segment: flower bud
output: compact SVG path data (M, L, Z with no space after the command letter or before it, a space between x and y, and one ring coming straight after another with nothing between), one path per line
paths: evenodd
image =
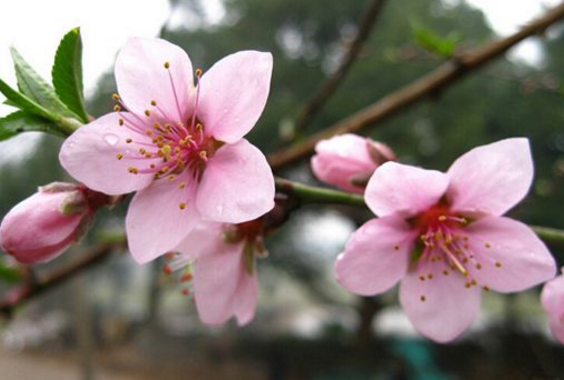
M84 186L65 183L54 183L41 188L38 192L18 204L7 213L0 226L0 242L2 249L12 256L18 261L25 264L44 262L54 258L64 251L74 241L80 237L84 225L90 218L92 211L88 204Z
M371 175L379 166L388 161L396 161L395 153L386 145L354 134L345 134L321 141L315 147L316 153L311 162L312 169L316 177L320 180L330 184L335 185L344 190L358 193L362 193Z

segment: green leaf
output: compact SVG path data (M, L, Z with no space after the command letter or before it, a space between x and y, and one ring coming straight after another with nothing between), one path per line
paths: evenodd
M88 115L84 103L82 73L82 42L79 28L74 28L64 36L60 43L56 53L52 73L53 84L56 92L59 97L69 109L79 116L80 120L86 124L88 121Z
M11 103L21 109L42 117L46 118L50 120L55 121L58 119L57 116L34 101L25 95L17 91L8 85L7 83L0 79L0 91L7 99Z
M15 268L12 268L7 266L3 263L0 262L0 280L7 283L12 284L19 282L22 278L20 271Z
M17 111L3 118L0 118L0 141L8 139L20 133L30 131L39 131L46 132L60 136L64 136L64 134L59 127L54 124L33 115L28 114L23 111Z
M25 60L13 46L11 49L12 58L14 63L18 86L20 92L39 105L48 110L63 117L78 117L71 112L61 101L56 95L54 90Z
M412 22L412 27L417 44L423 48L437 55L450 58L454 55L457 44L462 40L459 34L453 32L444 37L438 35L432 31L422 26Z

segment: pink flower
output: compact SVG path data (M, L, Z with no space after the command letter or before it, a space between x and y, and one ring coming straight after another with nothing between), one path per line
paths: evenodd
M546 283L541 294L541 304L547 315L549 320L549 325L553 335L560 343L564 345L564 275L561 275Z
M254 317L258 294L258 281L255 260L256 256L265 257L266 251L262 242L262 218L245 223L236 225L231 224L209 223L202 224L193 229L177 249L178 253L166 268L167 272L187 267L188 271L182 277L192 282L196 306L201 320L205 323L218 326L234 316L240 326L246 324Z
M311 166L314 173L317 178L322 181L339 187L344 190L358 193L362 193L372 173L383 163L389 161L395 161L396 157L392 150L384 144L353 134L345 134L321 141L315 147L316 152L311 161Z
M0 240L2 249L22 263L29 264L49 261L59 255L75 241L80 238L84 225L88 221L93 209L89 207L84 189L76 184L55 183L48 186L40 188L38 192L18 204L7 213L0 226Z
M130 252L139 263L147 262L176 247L196 224L203 220L238 224L256 218L273 208L274 188L273 175L264 155L243 137L254 125L263 111L268 96L272 69L272 57L270 53L243 51L226 57L218 62L203 75L197 69L198 85L194 87L191 61L183 50L163 40L131 38L117 57L115 72L121 107L116 105L116 112L102 117L79 129L65 141L60 153L61 164L74 177L93 189L111 195L137 192L130 205L126 219L126 226Z
M553 277L555 273L555 262L544 244L528 226L515 220L501 216L521 200L527 193L533 179L533 167L528 140L523 138L514 138L475 148L457 159L446 173L423 169L392 162L382 165L371 178L365 193L365 199L369 207L380 218L369 221L353 234L336 263L337 280L350 291L363 295L373 295L385 292L400 281L400 302L410 320L420 333L438 342L447 342L459 336L475 318L480 308L480 289L495 290L499 292L517 292L541 283Z

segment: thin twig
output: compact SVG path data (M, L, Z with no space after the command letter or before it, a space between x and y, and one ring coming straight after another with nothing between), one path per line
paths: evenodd
M16 308L23 303L65 282L80 273L88 269L101 262L113 252L117 249L122 249L125 245L124 239L121 239L116 242L100 244L87 250L81 258L71 263L44 275L36 277L16 286L8 291L3 300L0 301L0 314L11 315Z
M445 63L427 75L389 95L328 128L311 136L299 144L279 151L269 155L268 159L272 168L276 170L295 161L305 157L312 152L317 142L335 135L343 133L355 132L372 125L381 122L399 111L442 91L470 73L483 66L506 52L511 48L528 37L544 33L548 27L564 18L564 2L550 10L542 17L532 22L513 35L498 41L493 42L473 53L461 55Z
M346 53L343 58L339 67L319 88L311 99L300 111L296 120L294 130L297 136L307 127L333 94L339 85L343 80L362 50L363 45L370 35L371 32L383 7L385 0L374 0L368 7L362 16L355 39L350 44Z

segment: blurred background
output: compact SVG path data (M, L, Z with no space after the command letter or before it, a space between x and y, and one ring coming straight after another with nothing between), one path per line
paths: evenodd
M353 230L371 215L343 207L305 207L292 214L290 221L268 239L269 258L259 263L260 296L256 319L243 329L233 323L211 328L199 322L191 297L183 296L180 283L164 274L162 261L140 267L125 252L117 253L98 266L23 306L11 319L3 319L0 338L0 379L43 380L209 379L322 380L382 379L555 379L564 377L564 350L551 337L538 301L539 288L515 295L484 294L482 314L469 331L452 344L438 345L421 338L412 328L399 307L395 290L376 298L362 298L347 293L336 284L332 271L333 262ZM84 71L89 113L98 117L113 108L112 93L116 91L112 67L117 52L130 35L160 36L185 48L194 63L204 71L223 56L242 49L272 51L275 61L272 89L266 110L249 139L268 153L302 136L292 128L301 107L338 67L370 0L260 0L42 1L5 1L0 7L0 77L15 84L8 48L12 44L47 79L58 40L72 27L81 26L84 39ZM440 94L392 118L366 134L391 146L403 162L445 170L456 157L477 145L512 136L526 136L531 140L536 168L535 183L528 198L510 214L532 224L564 229L564 23L560 23L541 36L529 39L505 56ZM369 40L341 87L307 129L306 134L322 129L426 74L447 59L425 41L431 39L442 41L457 52L464 52L511 33L558 1L522 0L387 0ZM0 144L0 217L40 185L67 178L57 161L60 138L28 133ZM99 213L94 228L83 243L52 263L37 266L38 272L48 271L83 254L83 248L118 236L123 230L124 204L114 211ZM306 160L281 173L284 177L317 185ZM564 262L563 247L550 247L560 263ZM2 295L13 284L0 273ZM8 106L0 106L0 116L11 112ZM2 254L3 265L10 265L10 258Z

